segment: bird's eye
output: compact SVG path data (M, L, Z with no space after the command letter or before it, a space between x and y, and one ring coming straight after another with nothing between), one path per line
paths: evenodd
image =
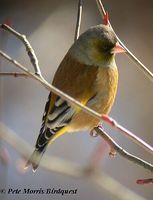
M113 47L113 45L103 45L103 51L107 52L111 52L110 51Z
M99 42L96 44L96 48L98 48L100 52L107 53L109 53L111 50L113 46L113 45L107 42Z
M103 48L103 50L108 50L109 49L108 46L104 45Z
M107 52L108 51L112 48L111 47L107 45L103 45L103 50Z

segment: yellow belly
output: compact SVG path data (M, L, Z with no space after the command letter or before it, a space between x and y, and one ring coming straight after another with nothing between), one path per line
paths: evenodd
M86 105L88 106L94 110L101 114L108 114L114 102L117 90L118 80L118 73L117 68L99 68L99 71L97 77L95 77L96 81L95 80L95 85L94 87L97 93L97 95L94 100L94 101ZM88 114L82 111L80 111L74 116L69 126L69 131L77 131L81 129L91 129L99 124L99 120L98 120L94 118Z

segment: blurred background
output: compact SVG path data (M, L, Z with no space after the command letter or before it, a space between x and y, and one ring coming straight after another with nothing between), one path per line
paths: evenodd
M62 59L73 42L75 29L77 10L77 0L64 0L60 1L48 0L41 1L39 0L0 0L0 24L9 19L12 27L21 33L25 34L33 47L39 60L40 67L45 78L51 82L57 68ZM120 76L118 92L115 104L110 115L127 128L139 136L151 145L153 145L153 85L135 65L126 55L120 55L116 57ZM27 142L34 146L41 124L41 120L48 94L48 91L35 81L30 79L9 77L0 77L0 120L13 130ZM80 200L83 199L93 199L98 200L102 199L113 200L117 198L90 182L82 179L76 179L52 172L48 172L41 168L34 174L31 170L26 173L20 173L16 164L21 157L12 147L0 140L2 146L7 149L10 155L10 161L8 165L0 162L0 188L29 188L33 189L46 188L78 189L77 195L66 195L68 196L54 195L50 196L46 195L0 195L0 199L40 199L72 199ZM103 0L105 7L109 11L110 18L116 32L121 39L136 56L153 72L153 61L152 51L153 41L153 1L135 0L124 1L120 0ZM141 186L136 184L136 179L149 178L153 176L150 172L128 161L119 155L113 160L106 154L103 159L101 165L101 170L107 173L122 184L149 200L152 200L153 192L153 186L149 185ZM91 155L101 138L91 138L88 133L82 132L73 134L65 135L54 142L47 150L47 154L56 156L85 165L89 162ZM32 69L28 56L22 43L13 36L1 30L0 35L0 48L17 60L29 69ZM84 0L83 15L81 29L82 33L91 26L102 22L95 1L91 0ZM112 137L123 147L130 152L148 161L153 163L153 157L114 130L105 125L105 128ZM18 71L15 67L0 56L0 71Z

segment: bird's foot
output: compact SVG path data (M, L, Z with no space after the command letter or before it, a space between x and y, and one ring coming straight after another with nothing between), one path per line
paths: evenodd
M94 127L90 132L90 136L95 137L99 136L98 135L96 131L95 132Z
M117 153L115 149L113 148L111 148L109 154L110 157L115 158Z

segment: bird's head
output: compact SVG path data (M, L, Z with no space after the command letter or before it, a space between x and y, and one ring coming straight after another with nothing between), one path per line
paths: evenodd
M79 38L73 45L70 50L74 57L75 56L80 62L84 62L86 64L91 65L106 66L110 64L114 59L114 54L124 52L124 49L120 46L114 33L112 29L112 28L107 25L98 25L93 27L92 27L82 34Z

